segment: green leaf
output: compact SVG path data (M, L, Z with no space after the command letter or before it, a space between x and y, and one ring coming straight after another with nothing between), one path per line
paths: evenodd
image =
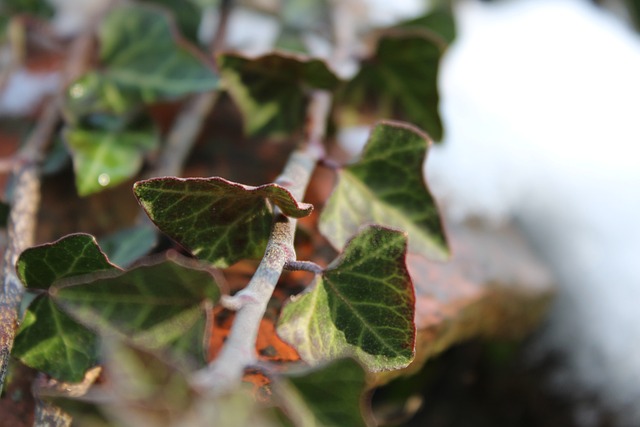
M218 177L208 178L192 178L186 179L167 177L137 182L134 186L134 192L140 203L151 219L161 230L198 257L208 261L219 267L226 266L244 258L258 258L262 257L270 233L273 216L269 201L279 207L285 215L298 218L308 215L312 209L312 205L297 202L288 190L276 184L268 184L256 187L234 183Z
M16 264L16 270L21 281L30 289L47 289L55 282L65 278L97 272L118 269L107 258L98 245L94 237L88 234L78 233L66 236L54 242L29 248L21 253Z
M198 310L198 316L195 322L190 326L186 324L182 333L169 339L164 346L170 349L170 354L177 365L190 369L195 369L204 368L207 363L207 353L209 346L209 341L210 333L206 328L211 325L209 317L210 314L206 309L204 317L199 309Z
M151 251L156 246L158 239L156 227L149 223L139 225L121 230L100 240L100 245L111 261L120 266L127 267Z
M144 153L155 148L159 142L159 137L150 124L136 129L128 129L118 132L85 129L73 127L66 130L64 136L71 151L74 167L77 191L80 196L86 196L115 186L135 176L142 166Z
M212 304L217 302L220 296L220 291L211 271L174 254L170 259L161 262L143 265L125 272L110 272L81 277L68 283L56 284L50 292L54 300L80 322L103 334L129 337L133 342L150 349L162 349L178 341L204 317L204 304ZM199 348L192 348L193 354L202 358L202 339Z
M286 0L283 2L281 14L284 27L294 28L300 31L311 32L320 32L325 31L330 27L331 17L331 10L327 0Z
M59 380L70 382L78 382L82 380L86 371L97 364L97 338L94 333L79 324L56 306L47 295L41 295L32 302L16 337L12 351L12 355L28 366L43 372Z
M243 386L237 388L228 393L213 397L207 394L194 391L190 385L188 374L156 353L135 347L124 341L108 340L103 347L104 365L110 382L108 386L97 386L92 396L101 407L101 411L109 417L116 425L157 426L204 426L237 427L247 426L274 427L272 411L255 401L248 388Z
M630 18L634 24L636 31L640 30L640 0L625 0L625 4L629 14Z
M94 333L78 323L56 305L46 293L40 295L30 304L15 341L12 354L30 367L45 372L53 377L63 381L76 382L81 380L88 369L97 364L97 340ZM47 290L55 281L96 272L114 271L118 268L110 263L91 235L79 233L66 236L55 242L26 249L20 254L16 266L18 276L28 289Z
M129 114L140 107L140 93L130 88L126 89L107 77L102 72L92 71L81 76L72 83L65 92L64 107L65 118L67 122L78 126L90 127L113 130L119 130L126 126L126 122Z
M341 256L334 261L317 281L311 291L293 298L283 309L278 326L278 334L295 347L303 360L313 365L345 356L355 357L370 371L397 369L407 366L413 360L415 340L414 309L414 291L405 265L406 243L406 233L378 226L368 226L349 242Z
M0 9L1 15L8 17L12 15L24 14L28 14L43 17L50 17L53 15L54 11L53 7L45 0L4 0L0 5Z
M448 44L450 44L454 41L456 33L456 27L452 7L448 1L444 1L432 9L426 14L422 16L403 22L397 26L398 28L425 29L432 31L439 36Z
M412 127L398 123L385 122L375 126L359 161L339 171L339 180L320 217L320 230L336 248L341 248L348 239L365 223L376 223L406 231L409 236L409 251L421 254L435 260L445 260L449 253L443 228L436 203L425 185L423 174L423 166L429 142L428 137Z
M187 375L178 367L151 351L132 345L126 341L111 337L106 339L102 348L103 361L105 369L108 373L113 387L111 399L101 399L108 404L114 398L121 411L131 412L133 407L139 407L140 415L148 412L149 420L142 425L178 425L166 421L171 418L173 413L179 413L187 410L192 400L196 397L189 384ZM117 408L111 408L105 412L112 416L117 415L111 412ZM149 407L154 408L151 412Z
M366 384L366 374L362 367L353 359L345 358L333 362L321 367L302 373L285 375L286 382L292 387L284 389L284 407L291 412L299 412L308 426L317 425L328 427L339 427L344 426L363 427L367 425L363 416L363 396ZM281 388L275 387L276 396ZM295 391L297 395L292 395L290 390ZM295 404L297 408L290 407Z
M145 0L145 2L161 6L171 12L182 35L190 41L196 43L198 42L198 30L201 18L201 10L193 1L177 0Z
M308 50L304 39L311 34L314 37L321 37L330 43L331 35L330 30L332 26L331 19L331 10L330 6L326 0L287 0L281 3L280 17L281 25L281 30L276 45L277 48L307 54Z
M215 89L218 85L218 79L212 68L205 58L178 36L174 23L168 14L156 8L139 4L115 8L106 17L100 30L101 51L100 57L105 68L105 75L114 82L126 88L134 89L141 92L142 99L148 102L161 98L182 96L191 93Z
M340 96L338 103L346 108L343 112L346 122L362 122L360 115L364 112L368 116L406 120L424 129L434 140L439 141L442 137L443 130L439 110L439 96L437 83L440 58L444 51L444 42L431 32L418 30L394 30L382 34L379 39L375 53L364 61L358 74L349 82Z
M41 176L54 175L60 172L71 164L71 158L64 141L59 133L55 138L41 166Z
M308 89L317 89L334 90L340 82L323 61L302 56L279 54L270 54L253 59L234 54L221 55L219 59L220 71L226 87L243 114L245 132L251 135L276 136L288 135L293 131L298 130L304 124L307 99L306 93Z

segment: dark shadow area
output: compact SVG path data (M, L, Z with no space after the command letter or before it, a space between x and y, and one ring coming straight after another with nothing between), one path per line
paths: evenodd
M373 404L379 421L383 425L447 427L580 427L585 425L577 421L578 408L594 408L589 413L588 427L609 427L613 425L612 416L596 410L595 402L586 400L576 401L555 392L549 387L549 380L560 361L550 358L534 365L525 361L527 344L473 341L453 348L427 363L419 373L411 377L399 379L376 391L373 397Z

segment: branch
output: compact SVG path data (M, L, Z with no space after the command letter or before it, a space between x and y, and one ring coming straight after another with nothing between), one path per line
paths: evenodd
M191 98L180 112L167 136L165 146L152 173L152 177L159 176L176 176L180 175L184 163L203 126L204 122L214 105L219 93L218 89L196 95ZM231 0L225 0L220 5L220 12L218 26L208 46L215 62L216 52L222 48L232 4ZM146 214L141 215L146 218Z
M204 121L214 105L218 95L218 91L211 91L196 95L188 101L185 107L180 112L168 134L165 145L158 160L157 165L151 173L153 177L158 176L179 176L186 159L202 128Z
M303 271L310 272L316 274L321 274L325 271L321 266L313 262L309 261L290 261L285 264L284 269L288 271Z
M192 379L192 383L195 388L212 395L220 395L236 386L241 382L246 367L255 364L256 360L255 346L260 324L271 296L284 269L293 266L299 266L294 249L294 239L297 220L282 215L277 209L272 230L263 259L247 287L232 297L223 298L223 306L237 310L236 316L228 337L218 357L206 368L196 373ZM326 91L316 91L312 93L307 112L308 123L306 140L299 149L292 153L282 173L275 182L288 188L297 200L302 200L312 173L319 161L324 158L325 152L323 141L326 133L326 127L331 109L332 95ZM335 41L333 54L329 61L336 70L349 61L353 47L355 29L350 18L353 7L359 3L355 0L332 0L333 9Z
M4 264L2 268L2 286L0 296L0 392L3 386L6 375L10 354L19 322L18 317L18 310L21 302L24 289L15 271L15 264L20 253L25 249L33 244L36 225L36 218L40 200L40 185L38 159L40 151L48 141L54 129L59 117L57 102L49 102L35 130L27 142L20 156L20 160L12 173L12 179L14 183L13 196L8 224L8 242L4 258Z
M60 107L63 95L61 87L60 93L48 102L34 130L18 154L13 168L11 180L14 184L8 228L8 241L1 272L0 305L0 391L2 390L7 371L11 350L19 324L18 313L24 290L15 270L15 264L20 253L28 247L33 245L35 235L37 214L40 201L40 170L39 163L55 129L60 117ZM91 37L87 35L79 38L72 46L70 58L65 74L65 82L69 82L80 73L91 47Z
M219 356L205 369L196 373L191 383L204 392L219 395L235 387L242 379L245 368L256 363L255 345L260 324L274 289L285 267L296 261L295 249L293 244L297 220L285 216L276 210L274 223L264 256L247 287L232 297L227 297L223 303L226 307L236 309L237 313L229 335ZM312 173L323 152L321 141L324 137L330 106L331 95L323 90L313 93L309 107L309 126L306 140L302 147L291 154L282 174L276 181L282 185L286 186L297 200L302 200Z

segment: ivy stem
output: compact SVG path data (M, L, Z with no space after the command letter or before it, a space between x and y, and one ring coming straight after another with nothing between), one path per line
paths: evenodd
M310 272L316 274L322 274L324 270L321 266L313 262L309 261L290 261L285 264L284 269L288 271L303 271Z
M219 355L207 368L195 373L192 379L192 385L203 392L212 395L220 395L234 388L241 382L246 367L256 364L257 359L255 347L260 324L277 283L284 269L297 262L294 246L294 239L297 220L285 216L276 209L273 226L264 256L247 287L233 296L224 299L225 306L235 308L237 313L226 341ZM288 189L296 200L302 200L314 169L325 156L324 140L333 99L331 92L319 90L312 93L307 111L307 122L306 137L300 148L291 153L282 173L276 182ZM353 7L359 3L355 0L332 0L335 40L333 55L329 60L330 64L337 68L349 60L354 39L354 27L350 19L343 16L351 14Z
M235 387L242 379L246 367L256 363L256 353L255 348L259 327L269 301L280 277L286 266L296 262L294 239L297 220L284 215L276 209L272 231L263 257L255 273L246 288L231 297L225 297L224 306L238 310L229 335L218 357L206 368L196 373L192 381L193 385L204 392L216 395L221 394ZM277 181L287 188L297 200L302 200L312 173L324 152L322 141L324 137L331 103L331 95L323 90L312 93L308 111L309 122L306 141L291 154L283 171Z

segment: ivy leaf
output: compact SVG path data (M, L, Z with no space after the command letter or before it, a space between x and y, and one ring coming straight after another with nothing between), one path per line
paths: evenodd
M350 358L336 360L326 365L306 372L296 373L290 373L285 376L285 386L275 387L275 391L283 400L283 405L286 409L292 405L297 406L296 410L291 412L304 414L305 418L309 425L333 426L338 427L344 426L363 427L368 425L363 416L364 401L363 396L366 383L366 374L362 367L354 360Z
M305 203L298 203L287 189L276 184L268 184L256 187L231 182L219 177L186 179L168 177L139 181L134 186L134 193L147 214L160 229L199 258L206 260L219 267L227 266L242 258L261 258L270 233L273 216L269 201L279 207L285 215L298 218L308 215L314 207Z
M451 44L455 38L456 32L456 26L453 13L452 6L449 2L441 2L441 3L422 16L403 22L396 26L398 28L409 28L413 29L417 28L430 30L442 38L447 44Z
M97 364L97 341L94 333L78 323L62 310L45 293L38 296L30 305L15 340L12 354L28 366L47 373L53 377L64 381L77 382L81 380L88 369ZM28 289L46 290L57 280L95 272L116 270L98 246L93 236L79 233L66 236L55 242L30 248L22 252L17 262L16 269L19 277Z
M439 96L437 84L440 59L444 51L444 42L430 31L414 30L392 30L381 34L375 53L363 61L360 72L345 86L338 103L346 108L342 115L352 122L361 122L362 110L369 116L406 120L422 128L436 141L441 140L443 131L439 110Z
M102 271L107 271L117 269L108 259L98 245L94 237L88 234L77 233L63 237L55 242L28 248L20 254L16 266L18 276L28 289L48 289L52 284L60 279Z
M142 166L144 153L157 147L159 140L158 136L150 123L136 129L128 129L118 132L100 130L84 129L76 127L68 128L64 134L65 139L71 151L75 173L76 186L79 196L86 196L115 186L135 176Z
M180 30L181 34L185 36L190 41L196 43L198 40L198 30L201 18L201 10L193 1L175 0L146 0L146 2L156 4L167 9L175 19L176 23Z
M339 171L339 180L320 217L320 230L336 248L341 248L347 240L352 235L365 223L376 223L406 231L409 235L409 251L421 254L430 259L444 260L449 256L445 233L440 218L437 206L425 185L422 170L429 142L428 137L413 127L399 123L383 122L374 127L368 142L359 161Z
M100 57L105 67L105 75L114 82L126 88L130 88L140 91L143 100L149 102L159 98L180 96L195 92L215 89L218 85L218 79L212 68L198 52L179 37L173 21L168 14L157 8L138 4L114 8L105 19L100 30L101 51Z
M294 28L301 32L323 32L330 26L331 18L331 11L327 0L288 0L282 5L281 16L283 23L286 27Z
M344 251L317 280L311 291L293 299L283 308L278 327L279 335L295 347L304 361L313 365L344 356L354 356L370 371L397 369L407 366L413 358L415 340L414 309L414 291L405 265L406 243L406 233L374 225L366 227L348 243Z
M282 28L276 44L277 48L304 53L309 53L304 39L309 36L320 37L329 41L332 35L327 30L332 27L330 6L326 0L289 0L281 3L280 18Z
M100 240L100 246L113 262L122 267L127 267L151 251L156 246L158 239L156 227L149 223L139 225L121 230Z
M216 282L210 271L174 254L168 259L158 263L143 265L125 272L110 272L82 277L54 285L50 293L54 301L82 323L104 334L129 337L133 342L150 349L160 349L180 340L190 328L197 327L204 317L203 303L217 303L220 296L220 291ZM193 354L202 357L204 343L202 339L198 348L192 348Z
M93 71L85 74L74 81L65 92L64 105L65 118L68 123L78 126L87 126L104 129L115 130L121 129L126 126L124 122L129 114L140 107L139 94L134 90L124 88L105 76L102 72Z
M317 89L334 90L340 82L323 61L302 56L287 55L280 53L273 53L253 59L236 54L225 54L220 56L219 63L221 74L227 88L243 114L245 131L249 135L274 136L288 135L292 132L301 128L304 123L307 100L306 89Z
M45 18L49 18L53 15L54 11L53 7L46 0L4 0L0 5L0 11L3 18L7 17L7 19L13 15L26 14L32 15Z
M111 337L106 339L102 347L103 363L111 383L111 388L104 391L97 403L102 403L102 411L118 425L130 425L134 419L141 425L181 425L174 422L176 416L187 411L192 400L197 398L189 385L187 375L178 367L151 351L134 346L124 340Z
M101 71L88 73L69 86L65 102L65 115L68 122L73 126L66 131L66 138L73 156L77 187L80 195L88 195L118 184L132 177L141 167L144 153L156 147L159 140L153 127L140 112L143 104L163 99L174 98L196 92L215 89L218 84L218 78L208 61L194 48L180 38L169 15L158 8L147 5L129 5L114 8L104 20L99 34L101 45L100 57L103 67ZM196 7L189 3L188 7Z
M114 425L167 426L228 426L232 427L247 426L274 427L281 424L275 422L273 411L266 408L256 402L246 387L239 387L229 393L214 397L194 391L190 385L187 372L154 352L134 346L124 340L108 339L103 346L103 360L106 373L110 381L108 385L97 385L81 400L98 404L103 412ZM64 408L74 410L68 396L58 395L56 401Z
M86 371L97 364L97 338L94 333L79 324L56 306L47 295L40 295L31 303L15 340L12 355L20 360L26 365L43 372L57 379L72 382L78 382L82 380Z
M195 369L204 368L207 363L208 350L210 339L211 331L206 328L211 325L211 320L209 316L212 315L206 307L202 316L202 310L197 310L197 318L191 325L185 324L181 334L170 337L162 346L170 349L170 353L177 365L190 369ZM139 337L138 341L144 345L145 341Z

